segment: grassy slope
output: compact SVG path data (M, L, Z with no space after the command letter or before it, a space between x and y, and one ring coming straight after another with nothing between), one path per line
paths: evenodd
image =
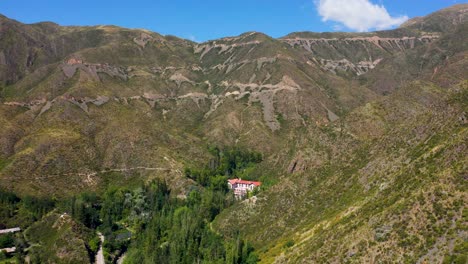
M451 101L467 93L466 82L459 87L460 91L443 96L446 91L428 83L414 83L382 101L378 101L357 109L348 116L345 134L353 135L354 140L345 135L336 139L335 144L341 146L340 154L329 159L325 164L304 173L285 176L280 183L258 197L256 205L240 204L219 218L216 223L217 230L227 230L236 226L261 249L263 262L301 262L307 259L312 262L335 261L368 262L374 259L407 261L414 262L426 254L429 261L439 260L445 257L429 254L436 244L436 254L450 254L457 246L462 245L466 221L462 216L466 199L466 184L462 178L466 168L467 135L466 124L457 120L467 108L466 102L461 104ZM286 246L291 240L294 246Z
M25 236L31 245L29 255L33 261L44 263L89 263L89 257L86 247L90 240L94 238L93 232L74 220L68 215L60 215L54 212L44 216L42 220L34 224L25 231Z

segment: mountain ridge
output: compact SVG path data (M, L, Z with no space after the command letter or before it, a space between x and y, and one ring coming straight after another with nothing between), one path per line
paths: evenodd
M282 107L281 115L286 116L296 124L305 124L304 114L313 116L316 124L327 123L338 118L340 112L347 111L371 98L376 98L375 92L358 84L354 78L376 67L382 59L419 46L427 46L434 38L429 38L416 44L411 40L386 40L355 37L350 40L320 40L305 44L294 40L272 38L262 33L252 32L198 44L177 38L170 40L158 34L144 31L102 26L62 28L54 25L54 30L59 30L62 41L85 34L85 39L94 39L70 49L58 48L54 37L51 44L45 44L46 49L37 47L47 39L40 34L36 41L27 35L36 36L34 26L49 32L48 26L34 24L21 26L26 28L24 35L17 36L34 46L15 61L26 61L26 65L8 66L4 74L17 79L22 73L34 72L12 86L3 88L2 99L6 105L16 105L29 108L32 112L37 111L36 118L47 113L57 100L77 106L88 115L90 104L98 107L111 101L141 100L153 107L160 101L189 99L199 108L211 101L210 110L202 110L205 119L222 104L232 96L238 100L249 95L248 105L257 101L262 105L263 119L269 129L274 131L280 128L277 111ZM298 107L293 113L287 106L287 100L282 103L275 98L277 93L300 93L302 100L311 100L316 106L310 109L304 105L301 115ZM141 80L145 88L135 91L132 80ZM156 91L148 87L155 84L162 87L169 85L169 89ZM114 88L102 86L107 80L121 88ZM68 92L62 88L66 83L76 87ZM377 33L360 34L346 33L346 36L372 35ZM91 84L102 88L98 90L84 88ZM32 99L32 103L21 101L21 97ZM17 68L19 73L11 75L11 68ZM118 83L106 76L122 79ZM5 50L1 51L0 58L5 56ZM349 84L353 89L342 89ZM341 45L341 51L332 45ZM7 94L17 94L18 98L12 97ZM48 66L42 66L41 58ZM217 139L224 136L214 135ZM134 54L129 58L126 54ZM305 92L310 94L305 98Z
M226 237L236 233L244 235L255 247L262 263L357 263L381 261L416 262L439 262L466 257L459 249L466 247L466 209L467 133L468 47L466 43L468 4L455 6L409 22L394 30L365 33L324 33L296 32L277 39L256 31L200 43L152 32L111 26L67 27L47 23L23 24L0 16L0 188L22 195L65 198L89 191L102 195L108 188L119 187L137 188L156 179L166 182L173 196L184 200L203 186L187 175L187 169L217 164L212 149L224 150L233 147L262 153L262 162L242 172L248 178L264 182L259 193L224 210L210 225L211 229Z

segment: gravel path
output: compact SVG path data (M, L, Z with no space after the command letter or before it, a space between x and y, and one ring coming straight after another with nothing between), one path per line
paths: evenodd
M100 239L101 243L99 250L97 253L96 258L96 264L105 264L103 252L103 250L104 236L99 232L98 231L98 235Z

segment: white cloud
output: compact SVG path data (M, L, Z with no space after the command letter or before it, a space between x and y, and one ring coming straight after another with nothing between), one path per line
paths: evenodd
M407 16L392 17L383 5L375 4L368 0L316 0L315 3L319 14L322 18L323 21L334 21L342 24L352 30L363 32L373 29L381 30L391 28L399 25L408 20Z

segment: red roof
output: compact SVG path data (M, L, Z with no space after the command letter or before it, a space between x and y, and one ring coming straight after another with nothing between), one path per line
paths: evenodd
M228 181L231 185L238 184L245 184L249 185L252 184L258 187L259 186L263 183L255 181L250 181L239 179L229 179Z

